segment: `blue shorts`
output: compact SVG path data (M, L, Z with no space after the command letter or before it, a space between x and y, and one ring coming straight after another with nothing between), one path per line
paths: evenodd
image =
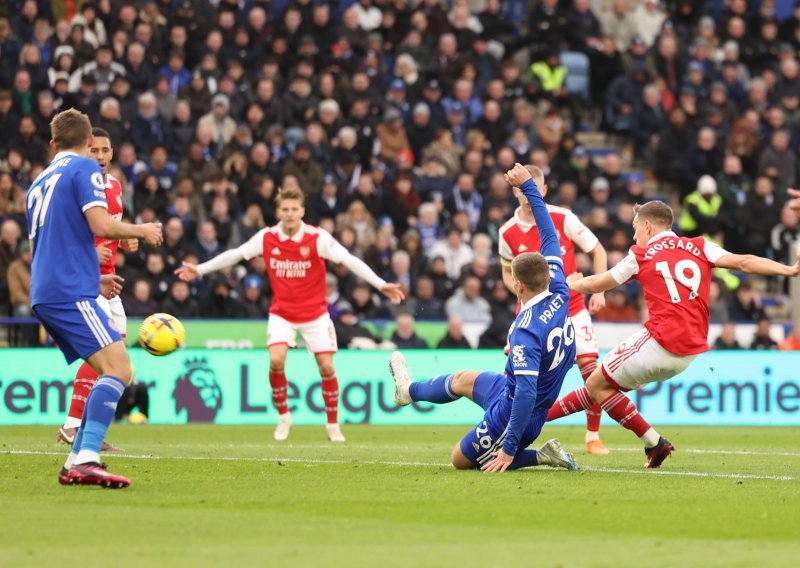
M52 304L39 304L33 307L35 314L63 353L69 364L79 358L85 360L98 351L116 341L121 341L121 335L115 328L111 316L101 308L95 298L75 302Z
M506 379L504 375L492 372L483 372L477 377L473 387L473 401L485 410L484 418L476 427L465 434L460 443L462 454L479 467L491 459L492 454L502 448L511 415L512 400L506 391ZM537 438L546 420L546 412L532 417L525 429L521 438L518 452L522 452Z

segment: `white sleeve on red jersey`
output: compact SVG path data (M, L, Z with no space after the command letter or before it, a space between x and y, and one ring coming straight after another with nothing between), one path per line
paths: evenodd
M336 263L340 263L347 267L353 274L367 282L374 287L379 290L386 284L386 281L379 277L371 268L358 258L350 254L344 246L334 239L332 235L323 229L318 229L317 248L318 256Z
M570 211L564 215L564 230L567 237L584 252L588 253L595 248L599 241L595 234L584 224L580 220L575 214Z
M263 256L264 236L268 228L263 228L247 241L238 247L238 249L245 259L249 260L259 256Z
M638 273L639 269L638 262L632 251L628 255L609 271L611 275L618 284L623 284L629 280Z
M705 239L703 250L704 254L711 264L715 265L720 258L730 253L730 252L710 241Z
M514 257L514 254L504 235L505 231L501 229L498 236L498 246L500 258L502 263L505 264L510 265Z
M200 275L205 275L212 272L235 265L244 260L248 260L263 255L263 236L267 229L265 228L258 232L246 242L241 245L237 248L226 251L197 266Z

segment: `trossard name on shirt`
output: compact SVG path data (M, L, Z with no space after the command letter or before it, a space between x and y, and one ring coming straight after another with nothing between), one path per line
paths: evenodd
M700 256L702 251L693 243L687 240L682 240L679 238L666 238L658 241L649 246L644 256L644 260L649 260L653 258L655 254L661 251L676 249L684 250L695 256Z
M539 316L540 321L544 323L548 323L553 317L557 313L558 309L564 305L564 299L561 294L556 294L551 300L548 306Z
M270 258L270 269L274 271L277 278L306 278L306 271L312 267L312 260L303 260L299 261Z

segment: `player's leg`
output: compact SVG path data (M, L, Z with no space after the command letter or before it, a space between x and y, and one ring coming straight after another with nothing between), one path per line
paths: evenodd
M283 441L287 439L291 428L291 419L288 404L288 382L285 372L285 361L290 347L296 347L297 326L279 316L271 314L269 318L267 332L267 343L270 355L269 376L273 405L279 415L278 423L274 432L274 440Z
M464 396L473 400L473 393L475 381L480 373L475 371L459 371L455 373L440 375L426 381L412 381L405 359L399 351L394 351L390 357L390 371L395 383L395 402L401 406L410 404L417 401L422 401L443 404L455 401Z
M333 356L338 350L335 328L328 312L312 321L299 324L298 329L304 340L308 351L314 354L318 367L321 379L321 387L326 414L326 431L328 439L333 442L344 442L345 438L342 434L338 422L339 386L333 363Z
M327 437L332 442L346 442L345 438L341 431L338 421L339 387L338 381L333 363L333 353L317 353L315 356L320 374L321 378L321 387L324 403L327 421L326 426Z
M588 310L584 309L570 317L575 330L576 344L576 362L582 378L585 383L597 367L599 349L593 324ZM586 409L587 425L585 440L587 454L604 455L609 453L599 436L602 410L599 404L595 404Z
M278 423L274 432L274 440L283 441L287 439L292 425L291 418L288 406L288 381L285 374L285 363L289 347L286 343L277 343L269 346L269 353L270 357L269 368L269 378L273 405L278 414Z
M81 424L84 410L89 395L99 376L98 372L85 360L77 371L74 381L69 411L63 426L57 431L57 440L64 443L73 444L78 428ZM118 296L110 300L100 295L96 300L98 304L111 318L116 329L124 340L126 336L126 331L127 320L121 300ZM102 451L119 451L120 449L104 441L101 448Z

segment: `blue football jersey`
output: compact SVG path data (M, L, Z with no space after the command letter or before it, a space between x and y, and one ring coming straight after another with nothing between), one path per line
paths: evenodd
M512 400L512 410L503 450L513 456L518 450L520 437L532 416L547 412L558 397L565 375L574 363L576 349L574 329L569 317L570 290L566 281L558 236L544 201L532 180L522 186L529 199L542 240L541 250L549 264L551 281L548 288L526 302L509 330L510 351L505 370L508 398ZM530 191L529 183L536 191Z
M33 250L33 258L31 270L31 305L71 302L98 297L100 276L98 258L94 244L94 238L84 214L90 208L98 206L107 207L102 171L96 161L70 152L60 152L32 184L26 197L28 231Z

